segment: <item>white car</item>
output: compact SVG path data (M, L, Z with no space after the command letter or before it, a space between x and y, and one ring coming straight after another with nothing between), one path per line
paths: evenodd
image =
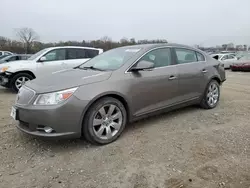
M238 60L235 54L225 54L221 53L223 54L212 54L211 56L224 64L224 68L231 68L229 67L233 64L232 63Z
M14 53L7 51L0 51L0 57L3 56L8 55L12 55Z
M44 49L31 56L28 60L6 63L0 65L0 85L6 87L11 88L15 91L18 91L25 82L33 79L43 77L53 73L53 72L57 72L62 70L67 69L73 68L98 55L103 53L103 49L95 48L84 47L66 46L62 46L60 47L53 47Z

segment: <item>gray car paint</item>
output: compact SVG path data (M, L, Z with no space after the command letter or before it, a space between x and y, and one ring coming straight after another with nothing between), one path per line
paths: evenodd
M87 110L92 103L101 97L106 96L112 96L120 100L124 103L125 107L128 112L128 119L130 122L155 113L152 112L159 112L192 104L199 103L207 85L213 77L221 83L225 80L225 73L224 68L220 66L220 62L207 55L201 51L187 46L175 44L150 44L133 46L130 48L140 48L142 49L118 69L114 71L101 71L74 69L62 71L45 78L37 79L30 81L25 86L35 91L35 96L41 93L53 92L75 87L79 87L72 98L59 105L51 106L36 106L32 105L36 97L32 99L28 105L15 105L19 112L19 117L21 121L27 122L33 125L48 125L54 128L57 133L49 134L43 133L33 130L27 130L22 125L17 127L27 133L39 136L62 137L79 137L81 134L82 121ZM129 69L145 54L154 49L167 47L172 48L174 47L183 48L194 50L204 55L206 60L202 62L196 62L177 65L174 58L171 66L155 68L151 70L135 72L130 72ZM172 76L176 79L171 79Z

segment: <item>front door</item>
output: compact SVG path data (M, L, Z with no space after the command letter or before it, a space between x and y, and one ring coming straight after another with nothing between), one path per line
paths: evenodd
M42 57L45 57L45 60L41 62L42 61L38 61L37 63L36 70L36 77L41 77L51 75L51 74L64 69L67 69L66 58L66 50L61 48L59 49L55 49L50 51Z
M133 80L131 85L130 94L131 100L133 104L134 108L132 111L133 115L138 116L164 108L173 104L176 102L176 97L178 90L178 83L176 66L172 66L171 48L161 48L151 51L141 58L139 61L143 60L153 62L155 66L152 70L148 70L136 72L130 72L131 76Z
M198 98L199 97L203 94L206 84L205 75L207 72L205 58L201 53L189 49L181 48L175 48L176 60L179 82L179 93L178 91L180 101L184 101L183 102Z

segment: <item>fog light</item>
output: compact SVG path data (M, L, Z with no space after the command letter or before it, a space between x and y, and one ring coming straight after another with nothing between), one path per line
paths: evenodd
M47 133L52 133L53 131L54 130L50 127L44 127L44 131Z

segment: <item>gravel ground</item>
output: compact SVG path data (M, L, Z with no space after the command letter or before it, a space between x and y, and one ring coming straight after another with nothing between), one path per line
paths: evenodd
M0 88L0 161L0 188L48 187L87 188L111 188L115 187L124 188L169 188L215 188L219 187L234 188L250 188L250 182L250 109L250 73L237 73L227 72L227 80L222 88L220 105L214 110L204 110L197 107L190 107L140 121L126 127L124 134L115 142L109 145L99 147L91 145L81 140L61 141L43 141L20 133L15 127L16 122L9 117L11 105L14 101L15 95L6 89Z

